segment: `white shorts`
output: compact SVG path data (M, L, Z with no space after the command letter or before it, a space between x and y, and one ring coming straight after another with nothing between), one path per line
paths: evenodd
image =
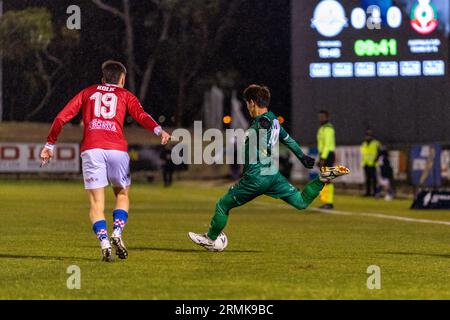
M106 187L111 183L113 187L128 188L131 184L130 171L129 167L130 159L128 153L121 151L97 149L94 149L83 152L81 155L82 161L82 166L85 188L87 190L92 190Z

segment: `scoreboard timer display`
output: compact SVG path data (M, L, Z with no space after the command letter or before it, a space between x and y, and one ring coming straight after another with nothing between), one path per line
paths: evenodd
M291 69L292 75L292 127L294 135L305 143L316 145L317 112L324 109L330 112L332 121L336 128L337 144L360 145L366 130L370 127L383 143L409 143L450 142L450 86L448 65L449 57L448 50L450 27L450 0L293 0L292 5L291 33L292 39Z
M448 46L445 34L447 28L448 10L443 17L441 9L449 9L445 4L446 0L425 0L403 1L375 0L349 1L323 0L321 1L305 1L308 5L304 5L307 20L303 26L304 38L306 42L304 48L305 72L309 77L318 79L329 78L422 77L443 77L447 75Z

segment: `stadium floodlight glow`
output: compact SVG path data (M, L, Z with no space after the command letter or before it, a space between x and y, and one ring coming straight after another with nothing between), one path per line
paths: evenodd
M227 117L226 115L223 119L223 123L227 125L232 123L232 117L227 115Z

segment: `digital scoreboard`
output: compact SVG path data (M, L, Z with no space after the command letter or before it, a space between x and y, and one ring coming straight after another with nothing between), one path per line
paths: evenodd
M411 77L442 77L447 74L448 46L445 37L445 29L447 25L444 19L439 20L439 12L436 4L429 0L411 1L405 1L402 6L395 5L390 1L347 1L323 0L314 5L309 7L311 19L306 27L305 32L309 34L309 44L305 48L309 68L307 72L311 78L340 78ZM446 2L443 0L434 2Z
M314 144L317 127L317 111L324 109L329 111L337 128L338 144L359 144L367 128L373 129L379 138L388 143L397 143L450 141L450 87L448 66L449 56L448 50L450 27L450 0L292 0L292 116L294 120L293 133L307 144Z

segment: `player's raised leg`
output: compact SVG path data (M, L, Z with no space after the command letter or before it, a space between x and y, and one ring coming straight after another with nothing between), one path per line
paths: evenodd
M286 202L295 208L299 210L304 210L310 206L317 197L318 197L325 186L325 183L318 178L312 181L306 185L303 191L299 191L296 193L290 196L281 199Z
M112 262L112 252L108 237L107 226L104 213L104 205L105 197L104 188L97 189L88 190L88 192L90 203L90 211L89 215L93 226L93 230L96 236L101 244L103 261L108 262Z
M111 242L115 249L117 256L121 259L128 259L128 251L123 241L122 237L123 231L125 227L128 220L129 204L129 188L114 187L114 192L116 197L116 201L115 208L113 214L114 224L114 228L113 232L111 236Z
M286 202L295 208L299 210L303 210L309 207L312 203L320 194L323 189L326 185L328 183L339 177L349 174L351 172L348 168L340 166L340 167L325 168L327 167L321 168L321 172L319 177L315 179L305 186L304 190L300 192L300 191L288 197L281 198Z

